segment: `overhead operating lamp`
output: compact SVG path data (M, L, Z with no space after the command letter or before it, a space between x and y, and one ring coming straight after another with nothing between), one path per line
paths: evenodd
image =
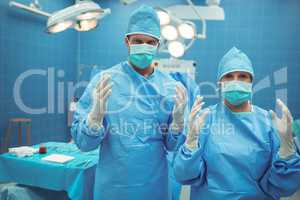
M88 31L97 27L98 23L98 19L99 19L110 13L110 9L102 9L99 5L92 1L78 1L75 5L71 6L59 11L52 14L47 23L47 28L50 33L55 33L63 31L71 27L75 28L78 31Z
M10 1L10 6L14 6L33 13L44 16L48 18L47 25L47 33L58 33L64 31L69 28L73 28L78 31L82 32L83 31L88 31L96 28L99 23L99 20L105 16L111 13L111 9L103 9L96 3L90 0L77 0L75 4L73 5L58 11L51 14L43 11L37 6L28 6L14 1ZM34 5L38 5L38 0L34 0L37 1Z
M206 20L225 20L224 11L219 5L221 0L206 0L207 6L195 6L191 0L187 0L188 5L174 5L165 9L157 6L156 11L160 21L162 41L161 40L160 52L169 53L172 57L177 58L182 57L187 50L191 47L196 39L206 39ZM200 20L202 25L202 29L200 34L194 22L196 20Z
M160 50L162 52L168 53L173 57L178 58L183 56L186 50L190 47L197 36L196 27L194 23L190 21L182 20L173 16L170 12L161 8L156 8L157 13L160 20L161 30L161 34L162 38Z

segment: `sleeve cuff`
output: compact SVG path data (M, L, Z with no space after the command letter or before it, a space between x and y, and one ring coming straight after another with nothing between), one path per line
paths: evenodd
M289 155L284 157L282 155L281 157L278 151L277 156L277 158L280 160L287 161L292 159L298 156L300 155L296 152L293 153Z
M177 140L182 133L180 132L175 132L171 130L169 130L169 135L171 139L176 140Z
M186 156L191 156L197 152L200 151L201 147L201 146L198 145L198 147L194 149L190 149L185 143L183 146L182 144L182 150L183 154L188 155Z
M86 120L85 119L85 123L87 130L85 133L86 135L94 137L98 137L100 136L104 137L105 133L104 128L102 124L100 125L95 124L91 125L87 123L89 122Z

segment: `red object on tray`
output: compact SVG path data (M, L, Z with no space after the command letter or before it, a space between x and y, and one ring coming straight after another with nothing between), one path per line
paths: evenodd
M47 149L46 146L42 145L40 145L39 149L39 153L42 154L43 154L47 153Z

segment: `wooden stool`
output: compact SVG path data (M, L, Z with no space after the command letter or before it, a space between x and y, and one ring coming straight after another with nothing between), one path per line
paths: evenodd
M18 146L21 146L22 144L22 124L26 129L26 145L30 145L30 141L31 123L31 119L27 118L13 118L9 120L9 124L6 132L5 139L3 147L4 148L3 152L7 152L9 147L11 144L11 139L13 131L13 128L17 126L18 128Z

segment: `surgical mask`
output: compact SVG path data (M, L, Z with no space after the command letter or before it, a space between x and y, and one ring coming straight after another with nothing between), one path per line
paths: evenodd
M155 46L147 44L133 44L135 45L130 45L130 54L129 59L132 64L141 69L146 69L152 62L155 55L157 51L157 46Z
M230 104L235 105L240 105L245 102L248 101L250 101L252 97L252 83L248 83L243 81L227 81L229 82L224 82L223 85L222 92L224 97Z

